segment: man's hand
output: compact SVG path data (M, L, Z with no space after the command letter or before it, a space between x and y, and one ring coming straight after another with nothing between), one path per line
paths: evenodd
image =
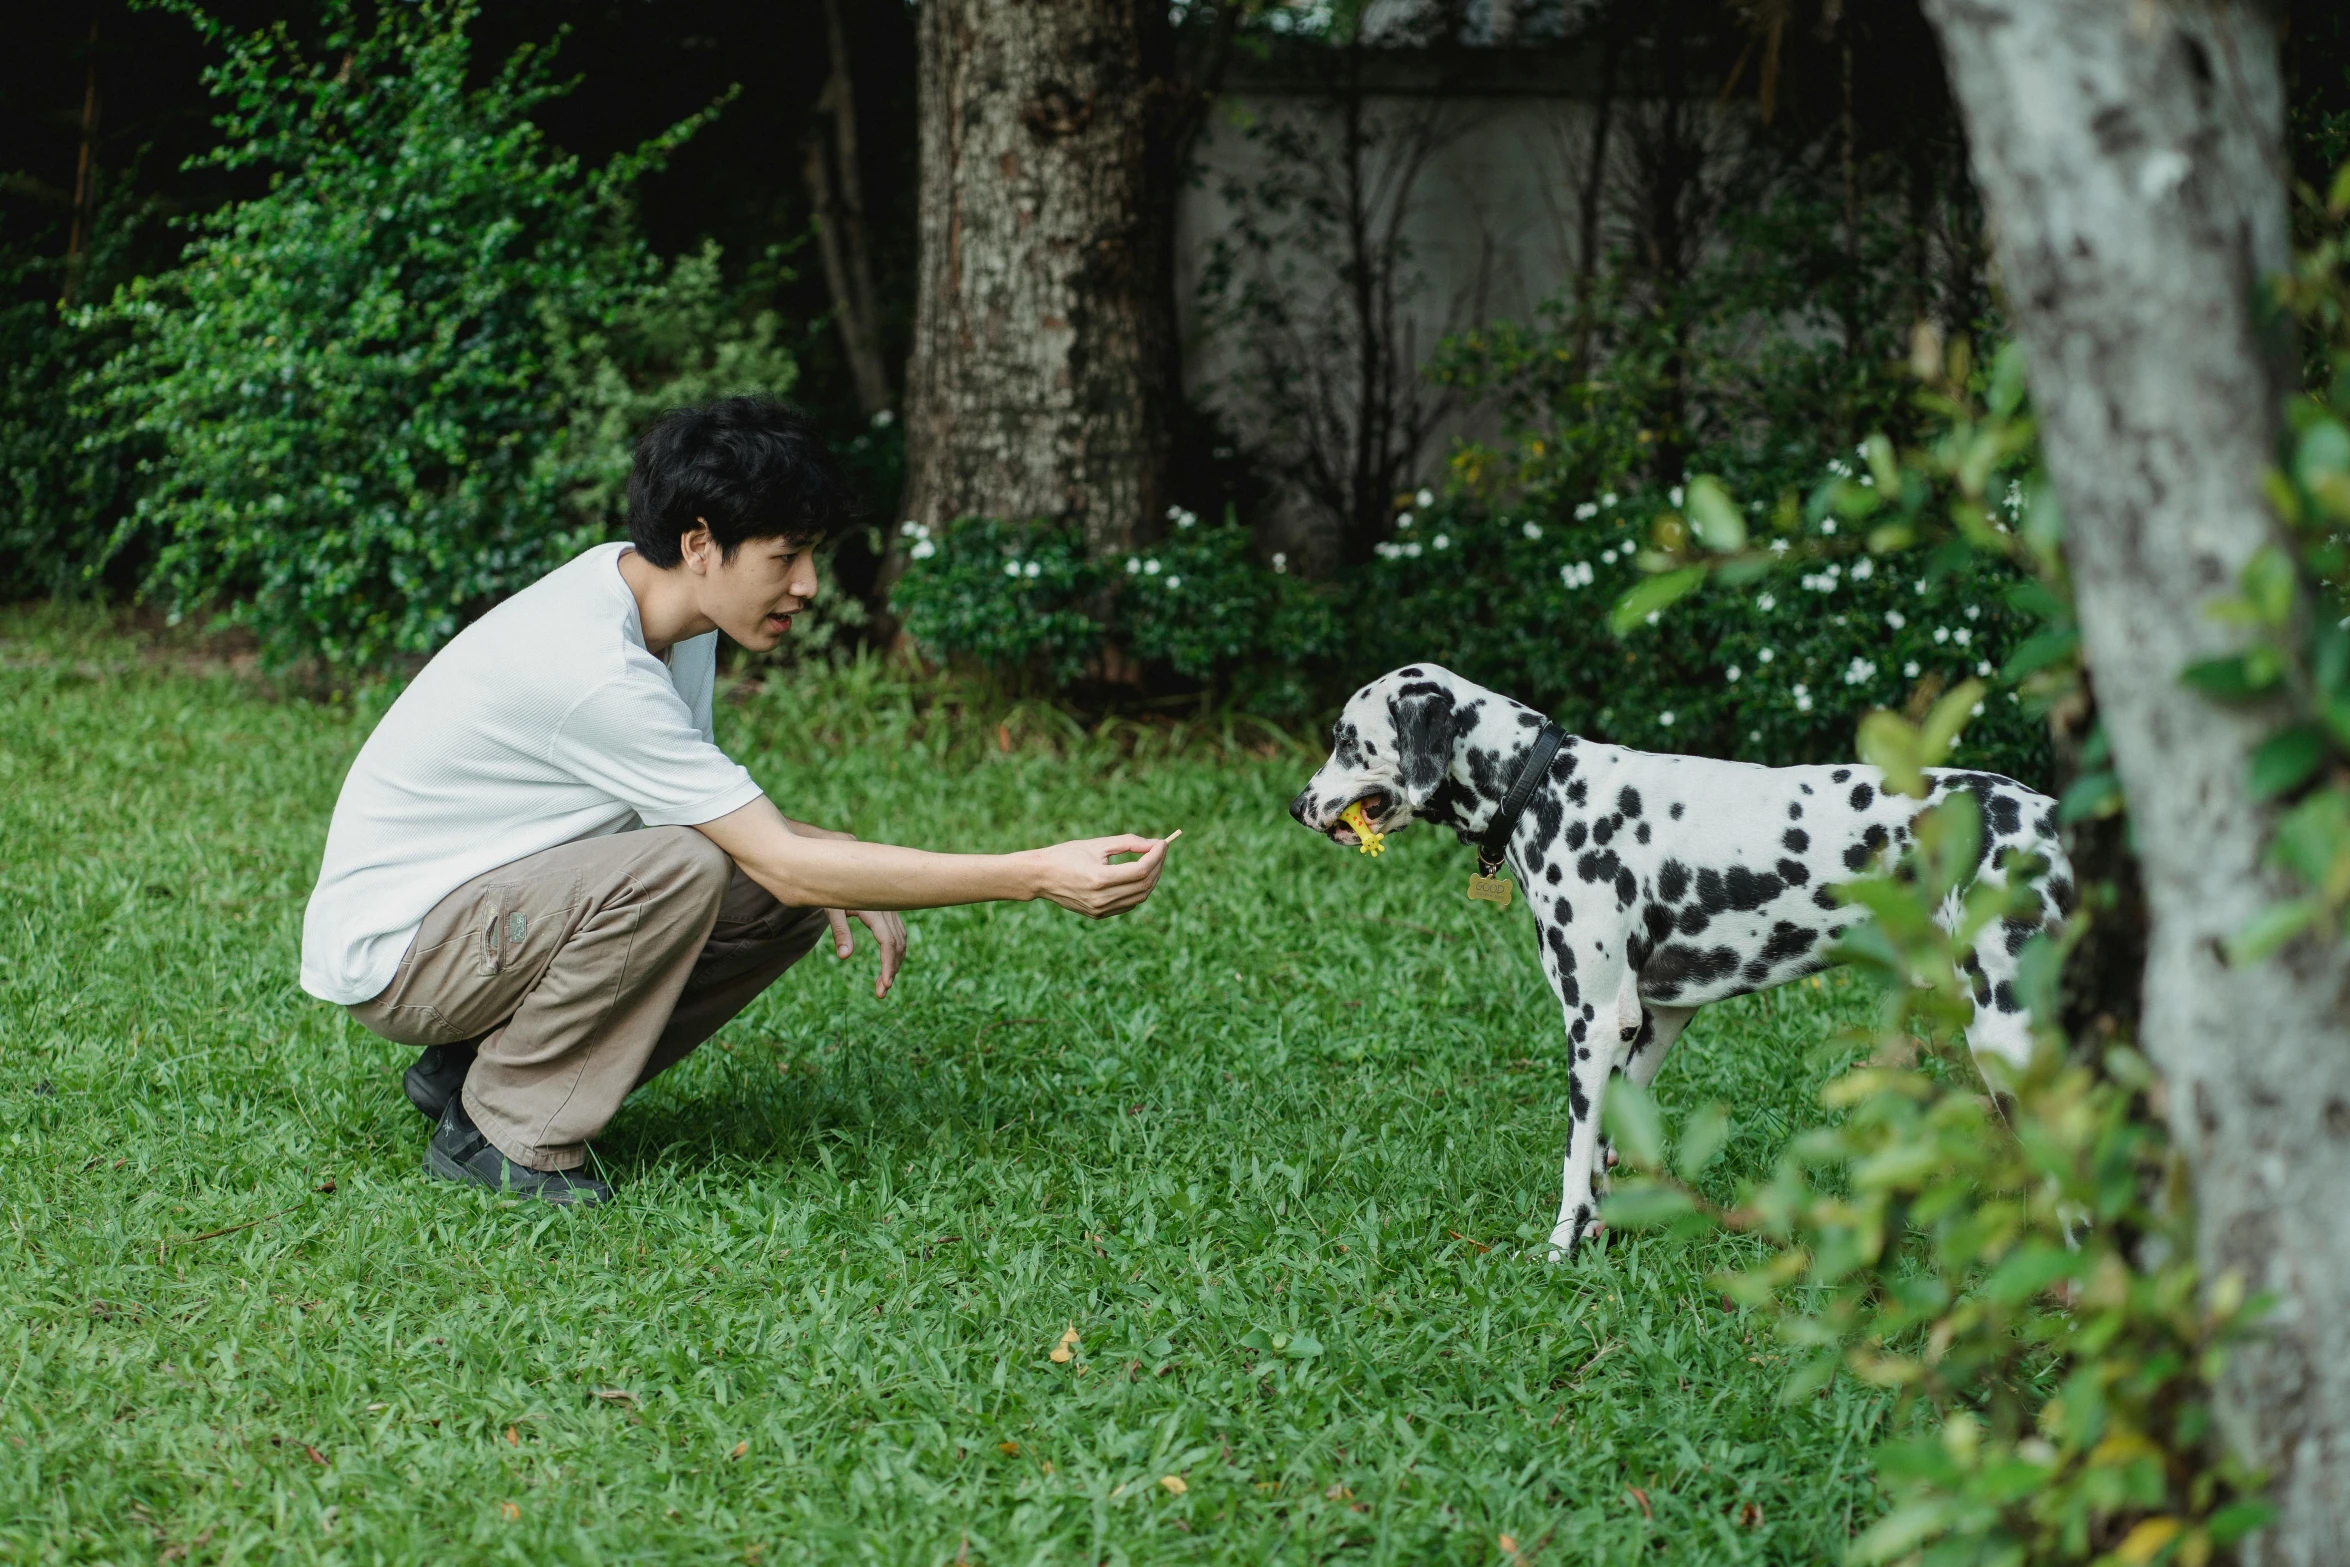
M837 958L845 960L852 956L854 949L853 932L849 922L851 917L864 923L872 932L879 946L881 965L874 992L877 999L885 997L903 963L907 948L907 933L902 917L894 912L829 908L824 911L831 928Z
M1038 894L1068 909L1096 919L1122 914L1142 904L1154 889L1163 868L1169 844L1181 835L1179 831L1162 840L1129 835L1066 842L1031 852L1039 874ZM1122 853L1139 857L1126 863L1112 863Z

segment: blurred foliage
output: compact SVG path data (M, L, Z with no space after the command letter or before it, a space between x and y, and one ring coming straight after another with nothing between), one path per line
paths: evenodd
M307 55L283 27L245 35L189 6L183 9L226 57L210 74L223 141L208 162L269 173L266 193L196 219L180 266L132 283L80 325L130 336L82 394L126 439L147 443L143 491L110 546L154 548L147 589L178 613L212 609L258 634L268 655L353 669L430 651L475 615L604 534L614 521L632 433L660 406L728 390L786 391L795 369L772 315L747 312L721 288L713 249L660 266L631 230L627 186L694 130L698 118L591 173L548 146L528 116L567 88L551 79L549 49L521 49L481 87L468 87L470 6L450 0L380 12L370 26L337 0L324 50Z

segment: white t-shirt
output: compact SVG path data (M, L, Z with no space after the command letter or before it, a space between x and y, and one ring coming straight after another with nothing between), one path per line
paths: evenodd
M386 988L427 913L447 894L482 873L562 844L645 825L693 825L717 819L760 796L758 784L713 743L716 632L678 642L665 662L647 651L635 598L617 568L625 543L593 547L492 610L434 656L376 726L346 778L329 828L321 873L305 916L300 984L311 995L346 1006L370 999Z

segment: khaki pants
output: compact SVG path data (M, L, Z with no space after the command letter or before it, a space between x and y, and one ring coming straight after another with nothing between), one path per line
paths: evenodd
M478 1055L463 1088L463 1106L482 1132L510 1161L541 1170L573 1169L631 1090L691 1052L807 951L827 928L822 910L786 907L742 873L714 843L692 828L664 826L564 844L489 872L449 893L429 914L385 991L347 1010L371 1032L417 1048L475 1039Z

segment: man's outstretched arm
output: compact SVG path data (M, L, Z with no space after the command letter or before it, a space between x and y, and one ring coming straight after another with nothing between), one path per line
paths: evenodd
M875 930L884 962L876 994L885 993L905 950L902 927L889 911L1044 897L1093 919L1117 915L1140 905L1155 887L1171 840L1127 835L1075 841L1002 855L938 853L856 840L789 823L764 796L698 828L755 881L786 905L853 912ZM845 919L834 919L836 946L845 957L848 939ZM1139 856L1126 864L1112 861L1123 853Z

